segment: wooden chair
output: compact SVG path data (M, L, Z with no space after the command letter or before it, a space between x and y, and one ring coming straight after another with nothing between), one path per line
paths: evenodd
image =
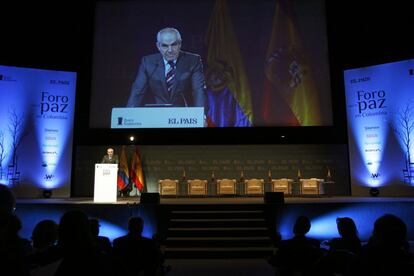
M286 195L292 195L292 186L293 180L291 179L283 178L281 179L275 179L271 181L271 191L274 192L282 192Z
M220 195L236 195L236 180L234 179L220 179L218 180L217 181L217 194Z
M245 180L245 194L248 195L263 195L264 193L264 179L247 179L249 180Z
M322 179L315 178L312 178L308 179L301 179L300 182L300 187L301 195L316 195L318 196L323 193L322 190L321 184L322 184L324 180Z
M193 179L194 180L189 180L187 181L188 185L188 194L189 196L196 195L207 195L207 180Z
M159 180L159 188L160 196L178 196L178 185L179 181L178 180L166 179L161 179L163 180Z

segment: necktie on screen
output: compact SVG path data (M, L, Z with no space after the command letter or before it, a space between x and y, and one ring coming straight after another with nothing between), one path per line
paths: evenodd
M168 71L166 76L167 90L169 94L170 95L171 95L173 87L175 80L175 65L174 61L168 61L168 63L170 66L169 70Z

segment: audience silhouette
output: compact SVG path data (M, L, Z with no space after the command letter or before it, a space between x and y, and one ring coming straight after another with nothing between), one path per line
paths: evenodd
M291 239L281 241L278 249L270 262L276 267L279 275L295 275L299 274L302 275L310 270L311 266L315 263L317 259L321 257L324 252L324 250L320 248L320 242L316 239L310 238L306 236L311 228L311 223L308 217L304 216L299 216L296 221L293 228L294 237Z
M110 241L108 237L102 236L99 235L100 224L98 219L94 218L90 218L89 221L92 236L93 240L98 247L102 252L108 253L108 254L112 252L112 246Z
M52 220L43 220L36 224L36 225L33 230L32 235L32 245L35 253L36 252L42 252L55 245L57 241L58 237L58 226L56 222Z
M362 247L361 252L354 267L353 272L354 275L414 275L412 255L410 253L407 238L407 227L403 220L396 216L391 214L386 214L375 220L373 233L368 243Z
M3 275L33 276L48 275L62 276L70 275L131 276L146 275L162 275L164 259L160 241L155 233L153 240L142 236L144 225L143 219L139 217L131 217L128 222L128 234L115 239L111 248L110 240L106 237L99 236L99 219L89 219L83 211L74 210L64 213L58 226L53 220L43 220L36 224L32 233L32 244L18 235L22 226L21 222L14 212L16 203L13 193L5 185L0 185L0 268ZM403 220L393 214L385 214L375 221L372 236L366 245L362 246L358 234L357 228L352 218L348 217L336 218L337 229L340 236L329 241L329 251L321 249L319 240L305 236L311 228L311 223L308 217L300 216L296 219L293 229L294 238L275 242L276 251L269 262L276 267L277 275L316 275L320 276L347 275L414 275L414 264L407 238L407 227Z
M9 214L14 213L16 202L15 197L13 193L7 186L0 184L0 216L4 214Z
M332 239L329 243L329 247L330 251L336 251L340 250L347 251L357 254L361 251L361 242L358 236L358 232L355 223L352 219L353 218L345 217L342 218L337 218L336 222L338 231L340 237Z
M329 252L323 255L315 264L312 271L312 275L337 275L350 274L351 268L354 264L359 253L361 249L361 243L358 234L357 228L352 218L346 217L336 219L338 232L341 237L332 239L328 244L329 246Z
M29 268L26 259L31 251L30 241L26 239L21 238L18 233L22 227L21 221L17 216L13 214L8 213L0 215L0 267L1 271L3 271L2 275L29 275Z
M119 257L123 265L127 270L129 275L157 275L162 266L164 259L162 253L154 240L142 236L143 226L144 226L142 217L130 217L128 224L128 234L124 236L117 238L113 241L113 250L115 255Z
M94 242L90 229L89 220L86 214L79 210L73 210L65 213L62 217L59 224L59 236L58 245L63 257L61 262L56 271L55 276L68 275L112 275L125 275L123 267L116 263L113 257L102 252L99 249Z

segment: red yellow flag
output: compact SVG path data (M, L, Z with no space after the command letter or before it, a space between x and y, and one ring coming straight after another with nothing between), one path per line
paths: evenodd
M128 163L126 154L125 150L125 146L122 146L122 148L120 158L118 174L117 181L117 185L120 190L122 190L129 185L129 176Z
M130 180L136 187L140 192L143 190L145 184L144 183L144 177L143 173L142 166L141 158L138 146L136 146L132 161L131 168Z
M321 124L321 112L320 101L313 74L301 37L295 18L293 6L293 1L279 0L276 5L276 10L273 22L272 32L265 61L265 77L263 101L263 118L267 125L285 125L316 126Z

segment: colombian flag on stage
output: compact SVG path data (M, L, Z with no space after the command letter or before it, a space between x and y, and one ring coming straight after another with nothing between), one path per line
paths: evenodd
M130 180L136 187L140 192L143 190L144 186L144 178L140 153L138 147L139 146L136 146L132 161L131 170Z
M321 113L319 96L313 76L313 72L308 60L306 54L298 27L295 21L293 5L295 1L283 0L278 0L276 4L276 10L273 22L272 32L267 52L265 63L265 74L263 104L263 118L267 125L312 126L321 125Z
M129 174L127 158L125 150L125 146L122 146L122 149L120 157L119 167L117 181L117 185L120 191L121 190L122 190L128 186L129 182Z
M206 42L208 51L207 60L206 80L209 105L209 109L208 116L209 126L226 127L247 127L252 125L253 117L251 104L250 89L237 40L233 28L226 0L216 0L207 31Z

